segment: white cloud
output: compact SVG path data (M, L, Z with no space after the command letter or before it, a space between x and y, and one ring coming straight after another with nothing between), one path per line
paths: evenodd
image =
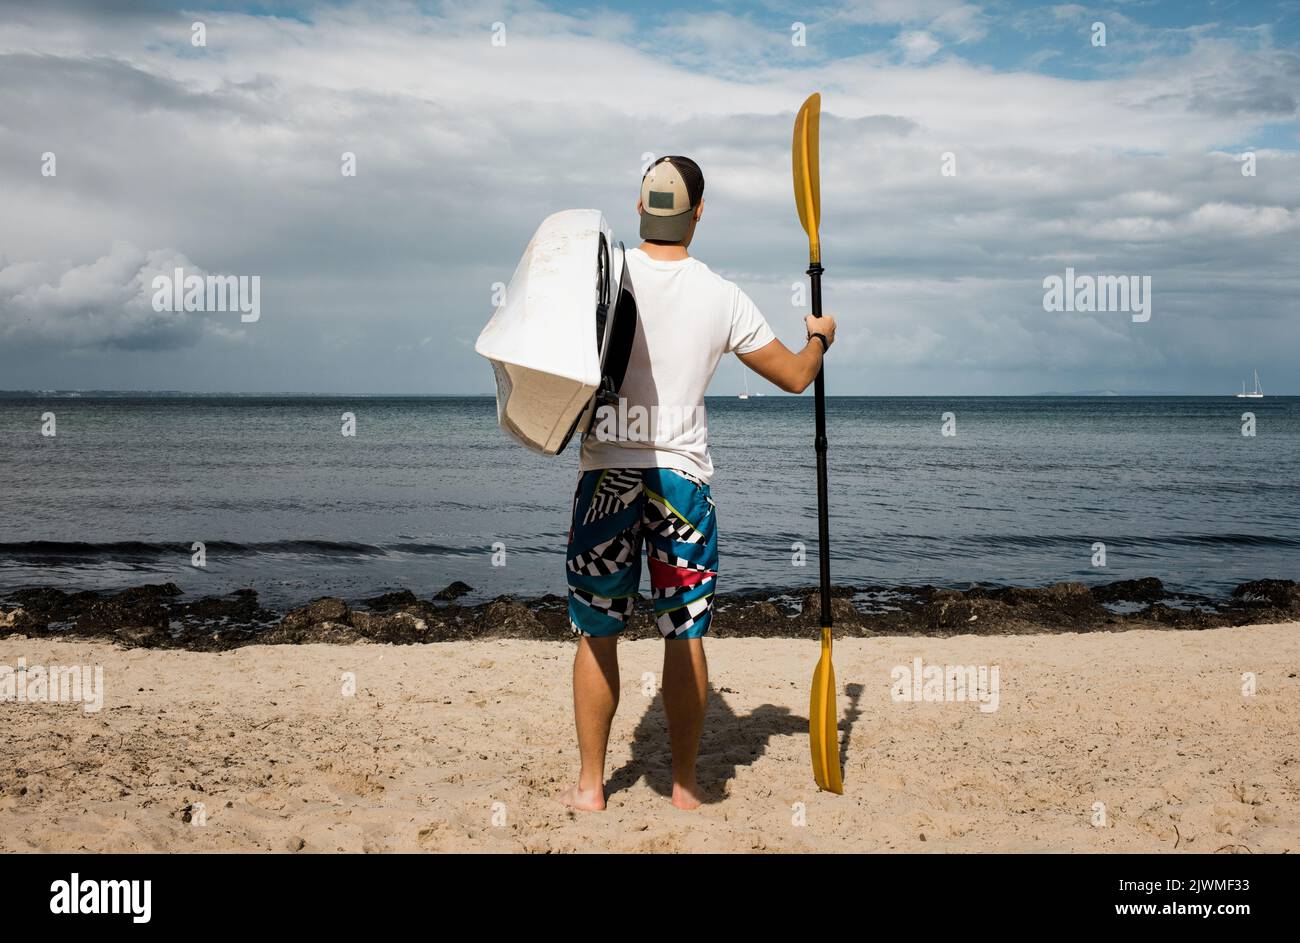
M1300 229L1300 213L1280 206L1248 206L1217 202L1212 202L1201 206L1191 213L1189 220L1191 230L1200 235L1210 235L1221 238L1259 239L1294 232Z
M172 276L176 268L183 268L187 274L206 274L175 250L165 249L144 252L126 243L117 243L108 254L90 263L61 268L50 263L0 263L0 337L15 344L34 343L59 347L66 350L100 347L146 350L165 350L194 345L207 330L226 337L237 336L240 332L198 313L154 311L152 286L155 276Z
M980 6L960 0L848 0L835 7L835 17L848 22L876 25L922 26L959 43L975 41L987 34L986 15Z
M942 46L930 33L923 31L907 31L899 35L894 42L902 51L904 61L908 63L917 63L925 61L934 55Z

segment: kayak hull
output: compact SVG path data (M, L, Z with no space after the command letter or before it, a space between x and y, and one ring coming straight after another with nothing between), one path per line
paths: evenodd
M476 342L475 351L493 364L499 425L511 438L539 453L553 455L562 451L576 431L588 430L600 391L605 397L618 391L635 327L635 297L624 265L622 248L614 245L612 231L598 209L563 210L546 218L530 240L497 308Z

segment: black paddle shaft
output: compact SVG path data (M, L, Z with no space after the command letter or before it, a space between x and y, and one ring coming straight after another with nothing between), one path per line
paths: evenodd
M824 360L815 381L815 443L817 470L818 533L821 608L820 619L822 627L828 628L832 626L830 587L828 508L827 442L825 417ZM823 268L819 262L813 262L807 271L811 284L812 315L818 318L822 317L821 278Z

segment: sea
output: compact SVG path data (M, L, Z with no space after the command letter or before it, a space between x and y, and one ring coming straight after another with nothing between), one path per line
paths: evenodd
M566 537L577 470L577 446L554 458L532 454L499 431L491 397L0 393L0 593L36 586L103 591L166 581L197 597L253 587L268 605L289 606L326 594L356 600L404 587L426 597L457 579L473 588L466 601L563 593ZM1300 578L1300 397L832 397L827 400L832 581L861 587L1041 585L1070 579L1093 584L1155 575L1174 591L1218 595L1249 579ZM707 405L720 531L720 592L781 592L817 585L816 491L812 396L709 397Z

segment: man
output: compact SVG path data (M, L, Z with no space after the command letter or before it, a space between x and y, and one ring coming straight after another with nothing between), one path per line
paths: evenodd
M753 302L734 284L713 273L687 251L702 215L704 180L699 167L687 157L671 156L659 159L643 177L638 208L642 244L626 254L638 307L637 333L620 393L628 416L642 419L610 435L611 414L598 415L594 432L584 438L567 555L570 622L580 637L573 672L574 706L581 761L578 783L567 791L564 801L575 810L604 810L604 768L608 738L619 695L616 638L629 617L640 583L640 545L646 543L656 624L664 637L663 698L668 722L673 771L672 803L685 810L701 805L695 767L707 698L708 675L702 640L709 626L718 567L716 518L708 484L713 470L708 450L704 394L724 352L735 352L745 365L787 392L800 393L814 380L836 332L833 317L807 318L808 344L796 354L778 340Z

